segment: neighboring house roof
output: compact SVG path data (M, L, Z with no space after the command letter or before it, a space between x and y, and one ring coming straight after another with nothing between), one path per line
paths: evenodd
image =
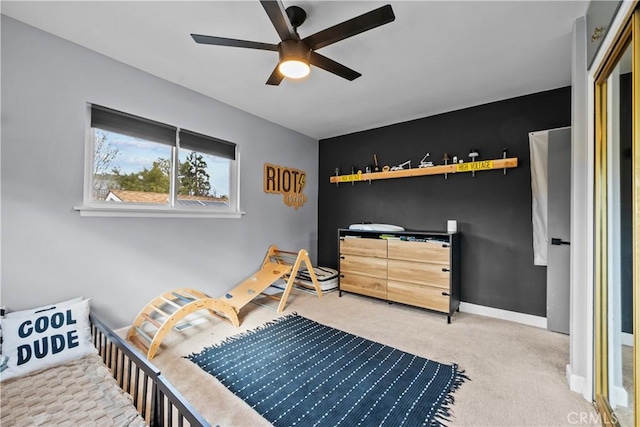
M126 190L110 190L105 200L109 201L133 203L167 204L170 196L166 193L159 193L138 191ZM200 206L223 207L228 207L228 199L209 196L178 195L177 204L185 206Z

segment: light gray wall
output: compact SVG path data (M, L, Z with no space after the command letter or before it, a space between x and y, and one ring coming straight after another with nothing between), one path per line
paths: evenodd
M289 250L308 249L315 263L317 239L318 141L251 115L6 17L1 18L1 99L2 103L1 190L1 304L11 309L23 309L81 295L92 298L92 308L113 327L121 327L130 323L145 304L158 294L177 287L193 287L217 298L257 270L270 243ZM240 219L108 218L81 217L72 207L82 203L87 101L235 142L240 148L241 209L247 213ZM307 171L306 195L309 201L297 211L283 203L281 195L263 193L262 170L265 161Z

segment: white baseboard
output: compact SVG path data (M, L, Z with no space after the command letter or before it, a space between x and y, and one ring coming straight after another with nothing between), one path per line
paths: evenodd
M465 302L460 302L460 311L463 312L515 322L544 329L547 329L547 321L546 317L537 316L500 309L473 304Z
M633 347L634 343L634 335L629 333L626 333L622 332L621 335L621 341L622 345L629 346Z
M610 402L613 409L619 406L627 408L629 405L629 398L628 393L622 386L616 385L612 385L614 386L610 386Z
M575 375L572 373L572 369L569 363L566 367L566 376L569 387L571 391L584 395L584 391L586 380L583 376Z

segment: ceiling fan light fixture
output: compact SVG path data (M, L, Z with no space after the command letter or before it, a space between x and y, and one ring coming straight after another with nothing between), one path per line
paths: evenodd
M310 61L309 61L311 49L307 44L299 40L285 40L280 43L279 50L279 61L278 70L286 77L296 79L306 77L310 72Z
M310 67L308 63L304 62L300 59L291 59L283 61L279 65L279 71L286 77L294 79L297 79L305 77L310 74Z

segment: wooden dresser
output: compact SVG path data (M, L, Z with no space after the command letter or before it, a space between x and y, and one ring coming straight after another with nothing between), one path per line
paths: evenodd
M339 296L344 292L349 292L423 308L446 314L449 323L453 313L458 309L460 301L460 233L433 232L423 231L379 232L338 229L339 251Z

